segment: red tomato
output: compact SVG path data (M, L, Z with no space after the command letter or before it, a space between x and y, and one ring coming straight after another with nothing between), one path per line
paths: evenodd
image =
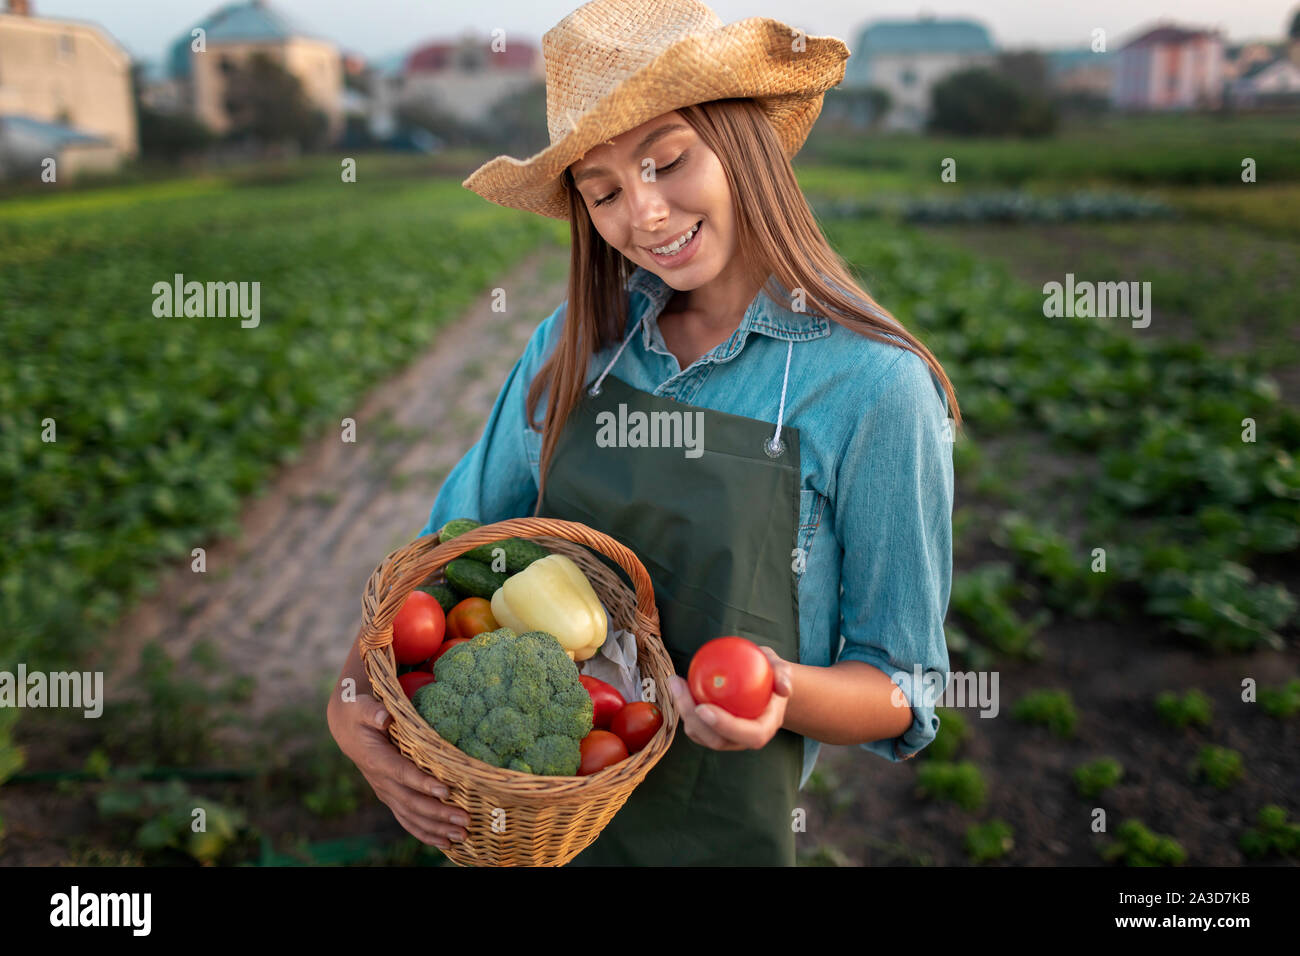
M620 692L610 684L592 676L579 675L580 682L586 688L592 699L594 707L593 720L593 728L608 729L615 714L627 704Z
M432 674L436 661L449 650L456 645L468 642L469 638L453 638L445 640L439 648L429 660L424 663L423 668Z
M708 641L695 652L688 669L688 684L695 704L712 703L740 718L755 719L766 709L774 688L774 670L756 643L742 637L728 636Z
M490 601L480 597L469 597L457 603L447 615L447 634L453 638L471 638L486 631L496 630L499 626L492 614Z
M393 623L393 648L396 661L398 665L413 665L424 661L437 651L443 640L445 628L445 616L436 598L424 591L412 591L406 598Z
M413 698L415 692L422 686L434 681L433 675L425 671L417 670L405 673L399 676L399 682L408 698Z
M617 735L605 730L594 729L580 742L581 763L577 775L584 776L593 774L625 759L629 756L627 747Z
M631 754L643 749L655 735L663 723L662 712L654 703L640 701L627 704L616 713L611 722L610 730L623 740Z

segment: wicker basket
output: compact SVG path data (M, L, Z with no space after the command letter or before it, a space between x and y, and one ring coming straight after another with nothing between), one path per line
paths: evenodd
M671 744L679 718L666 686L674 668L660 638L658 614L648 573L633 552L606 535L580 523L554 519L520 518L485 525L438 545L436 535L427 535L389 555L370 576L364 595L360 651L375 693L393 717L389 733L401 752L448 787L448 802L462 808L470 818L465 842L453 842L445 854L459 865L563 865L591 844ZM416 711L399 684L392 648L392 622L408 594L416 587L440 578L445 564L475 547L511 537L529 538L550 551L567 555L582 569L611 616L611 630L627 629L635 633L640 674L654 679L664 724L646 747L622 761L590 776L542 776L497 768L469 756L440 737ZM635 585L635 594L611 569L582 545L598 550L622 567Z

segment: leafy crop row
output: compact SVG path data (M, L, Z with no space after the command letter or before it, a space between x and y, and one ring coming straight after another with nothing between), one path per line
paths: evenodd
M355 412L360 398L433 341L435 330L548 233L545 223L490 208L454 183L343 184L334 179L275 187L130 189L66 197L57 203L23 202L0 212L0 345L8 370L0 379L0 517L7 543L0 553L0 663L75 652L150 584L148 574L160 561L189 561L191 549L232 530L242 499L257 489L277 464L292 458L305 438ZM260 283L260 324L243 329L239 317L155 317L153 284L172 281L177 272L187 280ZM56 441L44 441L52 419Z

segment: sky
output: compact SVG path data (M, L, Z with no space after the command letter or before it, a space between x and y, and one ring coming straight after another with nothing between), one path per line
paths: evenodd
M972 18L983 22L1001 48L1087 46L1094 28L1105 28L1110 48L1162 18L1182 25L1220 28L1230 41L1280 38L1300 0L1099 0L1067 5L1055 0L968 0L952 3L864 2L848 0L704 0L726 24L752 16L768 16L810 34L841 37L853 52L859 30L876 18L912 18L919 15ZM270 0L271 5L311 32L332 39L345 50L377 58L406 51L422 42L458 36L469 30L486 37L494 27L505 28L507 42L516 34L540 46L541 35L580 3L573 0L331 0ZM108 30L135 58L160 60L169 43L223 3L219 0L31 0L36 16L93 21Z

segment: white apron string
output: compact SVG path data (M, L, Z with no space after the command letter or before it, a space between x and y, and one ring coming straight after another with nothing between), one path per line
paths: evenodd
M788 384L788 380L793 344L793 340L788 340L787 354L775 432L770 440L764 443L764 451L770 458L776 458L783 454L786 446L780 437L782 427ZM644 314L620 345L614 356L596 380L588 389L588 395L595 397L599 395L604 378L609 374L626 347L641 326L644 319Z

